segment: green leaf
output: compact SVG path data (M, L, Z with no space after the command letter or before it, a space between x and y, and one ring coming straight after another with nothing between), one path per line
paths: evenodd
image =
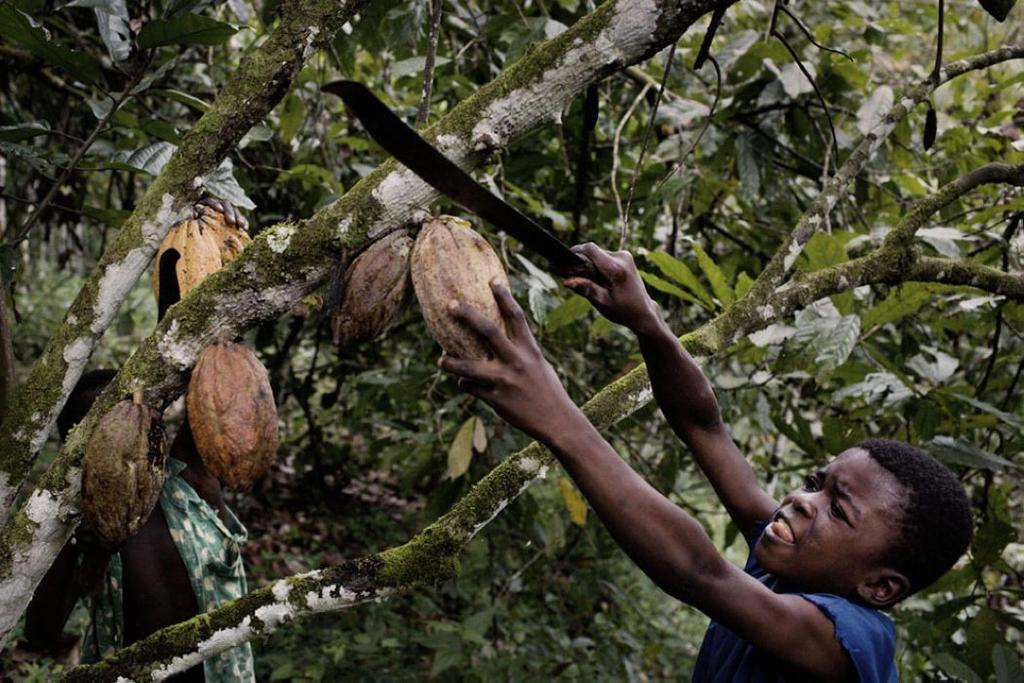
M1024 667L1020 656L1007 646L1000 644L993 646L992 655L993 670L995 674L997 683L1019 683L1024 680Z
M895 322L912 313L918 312L926 301L935 293L935 289L929 286L916 283L907 283L892 290L884 300L869 310L862 317L862 327L866 330L870 330L877 326L884 325Z
M950 393L952 397L974 407L983 412L997 417L999 420L1017 431L1021 431L1024 427L1019 419L1014 415L1001 410L990 404L971 397L954 393Z
M834 370L844 363L849 357L856 345L860 334L860 319L855 315L850 315L839 318L833 326L816 337L815 343L811 346L811 350L816 349L815 362L815 377L819 384L825 382Z
M426 58L422 56L415 56L395 63L392 67L391 72L394 77L398 77L415 75L420 73L424 70L426 62ZM435 58L434 68L436 69L451 62L449 58L437 56Z
M986 680L994 673L991 654L994 648L1004 642L1000 631L996 613L990 607L984 606L968 621L966 632L966 657L973 670Z
M137 170L154 176L160 173L175 151L177 146L167 142L157 142L133 151L123 151L116 154L112 160L112 165L116 168L122 168L128 170Z
M180 91L172 89L156 89L151 91L151 94L165 97L202 113L209 111L210 105L201 99L190 94Z
M290 144L295 135L301 128L305 120L306 114L306 109L305 105L300 97L294 93L290 93L284 100L281 106L280 121L280 135L283 142Z
M233 165L230 159L224 159L218 168L206 177L205 184L210 193L217 197L228 201L238 207L250 210L255 209L256 205L248 196L234 176Z
M713 291L715 295L721 303L723 307L727 307L735 301L735 295L724 274L719 267L700 245L693 243L692 246L697 258L698 263L711 285Z
M976 568L982 569L999 561L1007 545L1017 540L1017 532L1010 511L1008 489L1001 486L990 488L985 514L985 519L975 534L971 544L972 562Z
M73 0L65 7L88 7L93 9L97 20L97 26L102 39L112 60L117 62L126 60L130 56L131 48L131 30L129 24L129 15L125 0Z
M706 303L709 310L713 307L713 299L689 267L682 261L663 251L650 251L645 254L645 258L655 264L665 276L681 284Z
M587 504L583 497L573 484L571 480L561 475L558 480L558 484L562 494L564 503L569 513L571 521L578 526L585 526L587 518Z
M0 141L15 143L36 137L37 136L50 134L51 130L47 121L36 121L22 124L4 126L0 126Z
M693 296L687 292L659 277L651 273L644 271L638 271L643 281L651 287L657 290L696 304L708 310L713 310L711 306Z
M969 666L952 655L944 652L933 654L932 660L943 672L957 680L967 683L983 683L983 679L977 675Z
M939 460L947 464L959 465L972 468L993 471L1001 471L1014 466L1010 461L948 436L938 436L921 445Z
M545 329L549 332L553 332L584 317L593 307L587 299L581 296L573 294L550 312L545 319Z
M10 3L0 3L0 37L22 47L35 56L69 74L74 78L88 84L94 84L103 79L100 62L83 52L73 52L57 44L50 38L50 34L46 31L28 15L17 9Z
M186 14L175 18L154 20L144 25L138 35L138 44L141 49L148 49L168 45L221 45L239 30L230 24L195 14Z
M753 285L754 281L744 270L738 274L735 288L735 292L737 299L741 298L749 292Z
M455 479L463 475L468 469L472 459L474 435L478 418L474 416L466 420L459 429L449 448L448 455L447 472L449 479Z

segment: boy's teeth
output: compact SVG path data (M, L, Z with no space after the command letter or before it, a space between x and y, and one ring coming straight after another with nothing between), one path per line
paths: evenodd
M771 526L775 534L783 540L789 543L794 543L794 538L792 532L788 525L780 519L773 522Z

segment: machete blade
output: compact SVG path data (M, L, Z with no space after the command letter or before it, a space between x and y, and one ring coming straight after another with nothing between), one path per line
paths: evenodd
M547 259L555 272L565 276L580 275L599 282L604 280L588 260L574 253L563 243L534 221L489 191L425 140L387 107L365 86L355 81L339 80L324 84L322 90L340 97L360 121L370 136L393 157L442 194L521 241L525 246Z

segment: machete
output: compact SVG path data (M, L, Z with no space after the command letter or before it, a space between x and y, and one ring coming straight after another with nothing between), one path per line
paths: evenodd
M338 80L323 85L322 90L340 97L362 124L372 139L401 163L436 190L520 241L527 247L547 259L555 272L563 276L582 276L598 282L605 282L590 261L572 251L562 242L534 221L489 191L425 140L413 129L406 124L361 83L347 80Z

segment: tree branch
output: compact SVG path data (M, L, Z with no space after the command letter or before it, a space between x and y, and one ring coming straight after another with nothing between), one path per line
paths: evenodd
M342 198L298 224L282 224L261 233L230 266L212 275L169 310L152 336L141 344L68 439L63 449L21 509L10 518L0 537L0 635L13 626L43 574L78 522L77 505L80 489L80 461L87 438L97 421L130 387L143 386L147 404L164 405L181 393L187 373L200 351L221 335L234 334L259 321L280 315L324 280L333 264L423 213L437 192L390 159L355 185ZM577 94L595 81L660 51L713 6L715 0L688 0L667 4L619 0L606 3L565 32L542 44L423 133L464 169L481 164L486 154L560 114Z
M277 104L315 47L327 40L366 0L335 1L306 0L286 5L280 24L265 43L244 59L215 102L190 131L105 250L93 272L66 313L65 318L11 400L9 414L0 429L0 520L6 519L12 503L68 394L77 382L92 353L125 298L150 261L168 229L202 190L204 175L214 171L239 139ZM6 556L0 549L0 569Z

